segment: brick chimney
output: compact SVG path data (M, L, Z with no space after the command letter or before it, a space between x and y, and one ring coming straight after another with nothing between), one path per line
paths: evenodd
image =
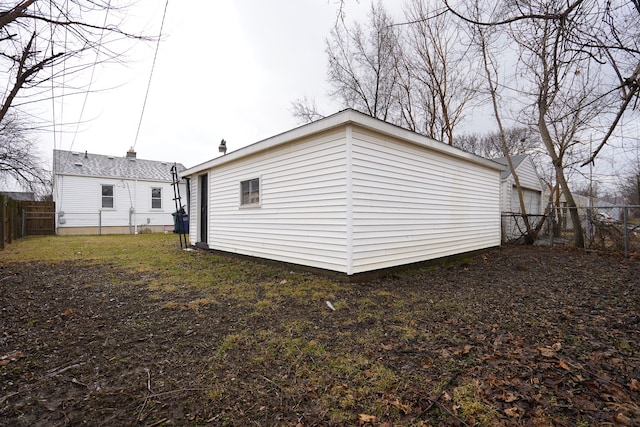
M132 159L136 159L136 150L135 152L133 148L131 148L127 151L126 156L126 158Z

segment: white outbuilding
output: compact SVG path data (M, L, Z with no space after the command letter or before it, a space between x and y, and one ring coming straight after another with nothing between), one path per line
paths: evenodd
M180 174L188 180L190 188L190 243L214 250L257 257L342 273L348 276L485 249L500 245L500 181L501 165L407 130L349 109L234 151L188 169Z
M529 155L522 154L512 156L511 160L521 188L525 209L531 225L535 228L544 218L544 186L536 170L535 164ZM515 183L515 179L509 168L507 159L503 157L494 160L503 165L503 171L501 175L502 186L501 191L502 229L502 238L504 242L515 240L522 237L526 230L522 216L523 212L520 205L520 197Z
M522 154L512 156L511 160L519 180L523 195L526 212L529 214L538 215L543 214L544 211L543 184L537 172L533 161L529 155ZM494 160L503 165L504 169L501 176L502 184L502 199L501 204L503 212L514 212L521 213L520 200L513 175L509 169L507 159L503 157Z

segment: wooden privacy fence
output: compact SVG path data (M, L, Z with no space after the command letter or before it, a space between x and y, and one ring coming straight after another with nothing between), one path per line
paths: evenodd
M24 201L20 203L23 215L23 222L22 227L23 231L23 235L51 235L55 234L55 203L43 201L38 202L30 201Z
M17 201L5 195L0 195L0 249L4 249L5 245L10 243L15 239L30 235L51 235L55 234L55 203L43 201Z

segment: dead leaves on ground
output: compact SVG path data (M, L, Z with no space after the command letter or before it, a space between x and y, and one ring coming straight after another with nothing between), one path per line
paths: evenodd
M5 366L12 362L16 361L25 356L24 355L21 351L15 351L10 353L9 353L0 357L0 366Z
M360 413L358 421L359 421L359 425L363 425L367 424L374 425L376 424L377 418L374 416L366 414Z
M551 358L556 356L556 354L562 347L561 343L560 342L556 342L551 346L542 347L538 347L537 349L540 353L542 356Z
M249 425L259 419L265 425L354 425L382 427L397 425L469 426L476 425L566 426L571 425L640 425L640 354L638 350L640 317L637 291L640 275L637 262L625 270L596 255L577 256L531 248L519 250L507 248L481 256L464 267L420 272L414 275L332 290L331 301L349 301L349 308L328 316L324 290L313 300L280 294L278 310L254 310L262 300L262 294L235 294L232 306L226 283L219 294L209 290L176 288L151 300L147 292L134 287L109 285L106 278L111 269L89 268L93 275L70 281L66 264L28 274L39 281L4 292L7 328L15 337L0 338L0 376L14 382L0 381L0 404L11 411L12 422L28 414L46 414L40 424L54 424L66 416L74 424L108 413L110 423L124 425L131 414L139 415L150 388L147 375L130 376L136 366L156 366L165 378L153 382L156 402L149 401L143 414L149 414L148 423ZM68 399L63 393L83 394L96 384L92 399ZM138 279L118 272L117 283L139 283ZM60 281L61 276L64 283L97 283L92 286L47 286ZM98 356L107 351L109 358L83 358L86 351ZM186 390L205 388L214 387L206 393ZM24 392L37 388L41 394ZM109 412L118 407L120 415Z
M533 424L546 425L559 414L568 419L582 419L618 425L640 425L640 379L634 369L635 359L627 361L621 354L612 351L583 353L583 348L565 340L555 340L548 343L530 343L528 337L520 337L513 333L496 330L467 332L470 342L450 346L447 337L437 338L435 349L428 346L407 347L406 343L387 341L367 355L375 357L375 353L391 365L407 364L406 355L415 355L414 368L422 371L427 384L424 395L411 398L406 396L390 399L385 402L402 416L427 415L448 412L449 416L458 418L461 425L473 425L481 418L490 425L518 422L525 419L530 420ZM367 414L359 414L359 425L383 425L384 420ZM442 366L449 366L450 380L443 378ZM460 390L471 389L471 394L460 398ZM441 374L432 377L429 372Z
M505 414L510 417L518 417L524 414L524 411L520 408L516 406L505 409L504 412Z

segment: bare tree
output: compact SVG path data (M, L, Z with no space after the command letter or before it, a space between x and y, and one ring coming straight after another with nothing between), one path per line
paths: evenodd
M568 183L566 173L575 163L576 156L586 156L584 139L580 142L583 133L599 115L606 111L603 107L610 106L610 90L603 93L600 89L603 85L601 70L605 52L592 41L598 39L585 37L591 31L601 25L598 3L581 0L566 1L560 0L522 0L503 2L500 6L500 18L474 13L473 7L463 10L457 10L444 0L450 12L477 28L504 28L517 45L519 56L518 82L519 92L516 99L523 101L523 113L520 120L526 125L536 127L553 166L554 176L550 181L555 181L557 201L563 196L570 211L575 246L584 246L580 217Z
M581 167L594 161L600 151L612 135L624 116L638 111L637 106L640 99L640 27L638 23L640 16L640 0L611 0L600 2L585 0L558 1L522 0L503 2L505 13L503 19L476 18L462 9L453 6L450 0L443 0L447 10L459 18L474 25L483 26L509 26L528 21L546 22L550 25L554 25L558 33L556 46L557 52L570 52L590 62L592 66L607 69L614 78L601 83L596 93L611 102L610 94L615 93L619 94L618 100L610 105L611 122L601 141Z
M564 15L567 19L555 20L523 20L511 26L511 33L520 48L520 63L523 67L523 73L530 82L531 113L534 117L544 145L554 167L556 180L566 201L570 214L574 236L574 244L579 247L585 246L580 216L565 174L571 156L586 145L579 142L580 135L603 110L602 100L597 94L596 86L599 73L590 67L590 57L583 52L565 48L565 36L575 31L571 26L580 26L586 23L579 18L590 12L585 5L579 5L567 11L565 2L559 1L542 2L532 1L522 5L528 7L528 14L553 15Z
M631 215L636 218L640 218L640 194L640 163L637 163L630 174L625 176L619 186L619 190L623 199L625 204L637 207L630 210Z
M455 138L453 145L465 151L473 153L486 158L493 159L504 156L499 132L490 132L486 134L472 133L463 134ZM533 157L535 163L540 149L540 144L539 135L530 128L521 126L513 126L503 129L504 135L508 150L511 155L527 154Z
M291 112L294 117L300 124L304 124L312 122L320 119L326 116L319 112L318 108L314 99L304 97L296 100L291 103Z
M615 131L623 116L638 111L638 103L640 99L640 24L640 0L610 0L602 4L597 11L600 18L598 25L588 26L579 34L579 38L572 38L571 41L582 49L590 53L592 57L610 69L615 78L606 85L619 94L617 102L618 108L606 133L587 161L583 162L582 167L594 161Z
M523 235L525 244L534 244L540 228L533 228L528 215L523 191L520 180L512 159L513 149L517 147L507 135L507 130L503 123L503 113L500 107L499 85L501 76L499 71L498 60L495 55L495 45L499 35L496 27L486 27L471 25L470 29L473 44L479 54L481 67L483 71L484 89L488 92L491 103L493 114L498 130L491 138L485 138L481 146L483 153L493 156L499 153L506 161L507 167L514 181L519 201L519 213L525 228ZM486 13L493 14L497 12L495 8L487 12L483 10L480 2L473 3L473 16L477 18ZM436 18L429 20L422 20L419 22L429 22Z
M473 57L469 52L470 40L452 16L435 12L426 1L414 0L407 7L404 15L410 24L406 26L408 40L403 58L405 62L402 83L400 103L404 120L409 128L449 144L453 144L455 127L462 121L469 105L477 96L479 77Z
M123 23L124 13L130 5L126 3L106 0L20 0L4 6L0 18L0 79L4 86L0 98L0 131L2 135L3 150L10 158L18 159L19 147L25 148L25 145L8 144L8 141L16 141L15 120L26 116L24 106L43 101L48 101L57 96L87 91L88 87L76 79L86 70L100 63L121 59L124 47L118 43L124 39L150 40L142 35L125 31ZM23 177L25 165L15 163L14 177L23 180L41 168L36 161ZM21 120L22 126L34 127L40 124L26 125L25 120ZM54 94L55 87L66 90ZM25 136L21 136L19 140L26 144ZM29 155L21 160L34 159ZM17 150L14 156L10 150ZM5 169L2 173L11 173Z
M333 30L326 50L329 60L328 80L331 90L329 95L336 99L345 107L350 107L375 117L432 137L449 144L453 143L454 130L463 120L477 89L477 73L468 53L469 41L450 16L442 14L432 19L422 20L432 11L420 0L415 0L405 11L406 18L411 21L411 25L395 25L380 3L372 5L366 25L355 23L352 27L337 25ZM294 114L306 120L315 115L308 112L315 111L311 103L298 100L294 105Z
M397 70L398 52L398 32L382 5L379 2L377 6L372 4L366 29L357 22L350 28L346 26L337 26L332 30L330 39L327 40L326 52L329 60L328 73L328 80L330 87L330 96L338 100L345 107L353 108L371 116L388 121L394 121L395 93L398 76Z
M53 81L63 75L69 83L74 75L80 73L99 62L118 59L123 51L111 50L112 46L124 38L144 39L143 36L125 32L120 25L123 19L121 15L128 5L118 6L113 2L102 0L75 0L59 1L28 0L19 2L3 14L0 20L0 67L5 70L6 88L3 94L0 110L0 122L19 97L21 105L51 98L49 90ZM82 88L70 86L77 90Z
M45 167L44 162L37 151L35 145L28 132L18 118L14 117L9 114L0 124L0 183L9 186L17 185L22 188L43 196L50 193L50 177Z

